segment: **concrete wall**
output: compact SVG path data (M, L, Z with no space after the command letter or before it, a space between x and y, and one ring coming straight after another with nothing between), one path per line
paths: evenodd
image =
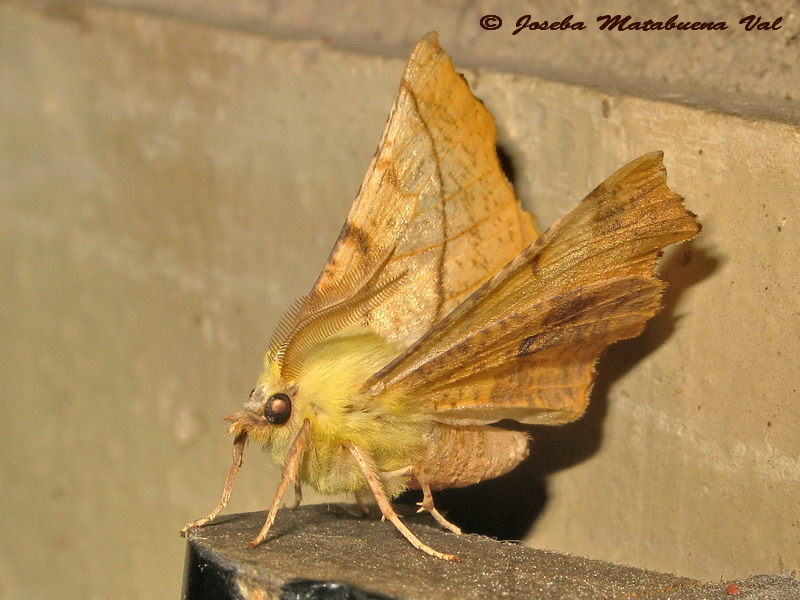
M467 76L496 117L520 195L545 227L623 162L649 150L664 149L672 185L705 223L701 238L665 255L666 309L639 339L614 346L601 361L601 374L587 418L567 427L537 432L533 458L518 477L484 489L494 513L511 486L524 522L535 520L528 539L533 544L708 579L800 569L800 453L798 391L800 300L798 89L797 15L789 4L719 2L712 15L735 23L745 10L785 16L782 31L663 36L658 33L579 38L581 31L500 38L475 26L476 13L502 12L493 5L455 1L376 15L354 1L326 20L312 3L116 1L114 7L8 2L0 4L0 266L2 457L0 461L0 598L174 598L180 587L184 543L176 534L185 521L209 511L220 493L231 450L221 418L240 404L252 386L272 327L285 307L312 284L334 240L377 142L404 63L378 54L406 54L420 34L435 27L461 67L495 66ZM239 511L264 509L271 500L278 476L251 448L230 508ZM554 13L596 15L590 2L575 2ZM663 16L710 17L673 2ZM531 10L503 3L506 19Z

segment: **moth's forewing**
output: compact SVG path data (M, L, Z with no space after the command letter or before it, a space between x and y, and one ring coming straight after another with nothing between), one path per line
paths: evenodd
M369 385L384 389L396 386L407 388L431 404L438 420L453 424L492 423L506 418L528 423L561 423L580 417L586 407L597 357L612 342L639 334L647 320L657 312L663 284L656 276L656 262L664 246L694 237L700 228L694 216L684 208L682 198L668 189L661 153L649 153L617 171L527 249L395 361L374 377Z
M496 152L496 128L489 112L471 93L465 80L454 70L451 61L439 45L436 34L429 34L415 48L404 74L397 97L381 141L333 251L305 306L296 317L299 322L320 305L353 295L378 268L382 269L381 278L391 278L405 272L401 287L367 315L364 322L377 333L403 348L413 343L536 238L532 218L523 211L501 169ZM389 251L395 254L384 263Z

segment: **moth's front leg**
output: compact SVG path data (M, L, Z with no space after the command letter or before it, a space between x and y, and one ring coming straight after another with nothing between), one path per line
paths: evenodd
M243 451L247 437L247 433L242 432L235 438L233 446L233 460L223 491L222 497L220 501L213 511L206 516L202 518L187 524L179 533L183 538L190 529L204 526L213 520L226 506L230 498L232 490L238 471L243 463Z
M254 548L264 541L270 529L273 524L279 508L282 497L289 482L295 483L295 493L298 488L298 471L306 448L308 443L308 435L310 428L310 422L306 418L299 432L292 443L287 456L280 482L265 522L257 536L247 544L250 548Z
M458 561L459 557L455 555L445 554L435 550L421 541L404 525L395 511L394 511L381 481L381 477L371 457L367 453L350 443L345 444L364 475L384 518L392 522L401 534L416 548L434 557L452 561Z

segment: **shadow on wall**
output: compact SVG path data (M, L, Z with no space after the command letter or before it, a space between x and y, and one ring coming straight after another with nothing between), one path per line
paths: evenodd
M636 366L645 356L667 341L682 318L674 312L682 292L712 274L722 262L710 252L698 247L697 241L690 241L680 247L660 269L662 277L669 284L663 300L664 308L648 325L645 333L638 337L615 344L601 357L597 367L598 375L586 413L579 421L560 427L532 426L523 428L532 435L531 456L513 471L501 477L465 488L435 492L436 506L466 532L480 534L503 540L519 540L524 538L548 502L547 476L580 463L591 457L600 447L603 421L606 415L609 391L614 382ZM421 493L409 490L398 501L411 503L421 500Z

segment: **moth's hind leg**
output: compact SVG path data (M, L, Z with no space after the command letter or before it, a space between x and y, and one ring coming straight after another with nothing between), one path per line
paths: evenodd
M459 556L441 553L435 550L421 541L406 527L392 507L381 480L381 475L377 470L371 457L355 445L347 442L346 446L361 470L374 496L384 518L392 522L401 534L416 548L434 557L452 561L459 561Z
M358 489L354 493L354 497L360 513L360 516L365 517L370 514L370 510L366 505L363 498L362 494Z
M385 481L398 477L407 477L416 480L423 493L423 501L416 504L420 507L418 513L426 511L430 513L439 524L444 528L456 534L461 534L462 532L460 528L447 520L435 507L431 489L425 474L420 468L409 466L394 471L384 472L380 474L381 478Z
M299 507L302 502L303 497L302 496L302 485L299 480L294 483L294 502L291 508L293 509Z
M423 501L418 503L420 507L417 512L428 511L441 526L456 534L461 534L462 530L457 526L450 522L435 508L431 489L426 477L420 470L414 470L414 476L423 492Z

